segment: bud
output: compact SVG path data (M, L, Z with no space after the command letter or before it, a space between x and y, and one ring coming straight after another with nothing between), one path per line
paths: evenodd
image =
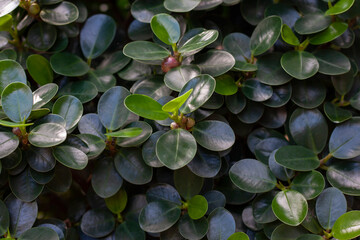
M31 15L37 15L40 11L40 6L36 3L32 3L29 7L29 8L28 10Z
M186 127L187 129L191 129L195 124L195 120L194 119L189 117L187 120L187 124Z
M19 127L16 127L12 129L12 132L17 136L21 136L22 134L22 133Z
M170 125L171 130L172 129L176 129L180 127L179 126L176 122L172 122Z
M161 66L162 71L166 73L167 72L171 69L181 65L177 59L172 56L168 56L170 57L165 58L162 63Z

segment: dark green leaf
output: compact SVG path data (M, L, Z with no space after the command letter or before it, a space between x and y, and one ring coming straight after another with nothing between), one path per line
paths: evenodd
M98 93L97 87L92 82L88 81L77 81L75 82L70 82L61 88L58 95L61 96L67 95L71 95L77 98L82 102L80 103L86 103L90 101L96 97Z
M297 20L295 23L294 28L296 32L303 35L316 33L326 29L331 23L331 17L327 16L326 16L321 12L313 12L315 13L310 13L305 15Z
M59 240L59 236L58 235L54 230L47 227L37 227L30 229L23 233L18 239L21 240Z
M113 40L115 36L116 30L116 24L112 17L104 14L97 14L87 19L87 20L81 31L80 36L80 45L85 58L89 59L93 59L101 55L109 46Z
M74 147L64 145L66 146L57 146L57 147L53 149L53 154L57 161L58 161L65 166L70 168L72 169L81 170L85 168L88 162L88 158L87 155L80 150Z
M320 172L314 170L310 172L306 172L298 174L293 180L291 184L291 189L295 190L299 192L308 200L310 200L318 196L323 190L325 186L325 182L324 178Z
M273 211L277 218L286 224L292 226L296 226L300 224L305 218L307 214L308 210L308 205L306 200L303 195L296 191L292 190L285 190L278 193L275 197L272 203L272 207Z
M343 74L350 71L351 67L350 61L349 60L345 55L338 51L327 49L320 49L322 50L315 51L314 54L317 59L319 63L319 72L323 74L330 75L338 75Z
M333 226L336 220L347 211L347 203L344 195L339 189L335 188L326 188L320 195L317 199L316 204L316 212L317 218L322 227L327 230L330 230Z
M73 22L77 20L79 16L79 11L75 4L66 1L62 1L60 4L54 5L53 5L49 7L42 8L42 9L39 15L40 17L43 21L52 25L65 25Z
M173 170L178 169L184 166L190 162L194 157L196 153L197 147L196 141L192 134L185 130L178 128L180 129L171 130L161 136L158 140L156 146L156 154L161 162L167 167Z
M80 134L76 136L81 139L88 147L89 148L89 152L87 154L88 158L91 159L95 158L100 155L103 151L105 149L106 145L103 139L97 136L90 134Z
M256 75L256 79L265 84L271 85L272 86L276 86L281 85L288 82L293 78L285 72L282 67L280 63L280 61L282 54L278 53L270 53L259 57L256 63L258 70Z
M282 147L276 152L275 157L276 162L285 167L291 169L298 171L309 171L317 168L320 164L320 162L317 156L313 151L301 146L295 145L288 145L290 146L286 146Z
M1 60L0 63L0 93L2 93L6 86L14 82L21 82L25 84L26 84L26 75L21 65L15 61L6 59L7 60Z
M3 91L1 95L1 101L3 110L7 116L14 122L19 123L25 123L26 120L30 115L32 109L33 103L32 91L28 86L19 82L15 82L8 85Z
M181 53L184 55L188 54L195 51L199 50L205 47L215 41L218 37L218 31L216 30L206 30L208 31L204 31L201 33L196 35L184 43L179 49L179 53Z
M243 33L239 33L235 32L237 33L232 33L226 36L223 40L223 46L225 50L232 54L237 62L239 61L247 64L247 60L251 58L250 43L250 38L244 34Z
M194 158L187 166L193 173L201 177L207 178L211 178L217 175L219 172L221 168L221 161L220 156L217 152L213 152L198 146L197 148L197 152Z
M202 74L208 74L214 77L216 77L221 75L229 71L235 64L235 60L233 56L229 53L225 51L217 50L211 50L209 51L196 57L195 61L193 63L199 66Z
M214 210L219 207L225 207L226 203L226 198L224 194L219 191L215 190L211 190L203 195L206 199L208 203L208 209L207 214L209 214Z
M186 83L201 73L200 68L194 65L183 65L172 69L166 73L164 77L164 81L167 87L175 91L180 92Z
M59 193L63 193L67 192L70 188L72 183L72 175L71 170L67 167L66 167L61 164L57 164L55 168L55 172L53 177L49 183L45 186L50 190Z
M3 201L0 201L0 235L4 235L7 231L10 225L10 221L9 212L6 206Z
M220 207L216 209L210 214L208 219L209 223L209 230L207 234L207 239L210 240L228 239L235 231L235 222L234 218L231 213L224 208Z
M180 37L180 26L176 19L170 15L169 15L165 13L161 13L152 17L150 24L153 32L157 37L157 38L163 42L168 45L173 45L177 43Z
M163 13L168 12L165 8L164 5L164 1L162 0L135 0L131 6L131 13L134 18L141 22L147 23L151 23L150 22L153 16L159 13Z
M50 60L50 64L54 72L58 73L58 74L71 77L75 77L82 76L89 72L90 68L81 58L74 54L66 52L61 52L63 53L57 53L51 56Z
M35 200L41 193L44 187L44 186L37 183L31 176L30 172L30 168L25 169L23 172L16 176L11 176L9 179L9 185L14 195L18 198L25 202L31 202Z
M0 158L3 158L9 155L16 150L19 144L19 138L15 135L13 133L7 132L0 132Z
M49 148L38 148L32 147L27 151L25 153L25 157L30 167L35 170L39 172L47 172L51 170L55 167L56 161L52 154L51 149Z
M197 220L194 220L190 218L188 214L186 214L181 217L179 221L179 224L178 228L181 235L182 236L187 239L202 239L206 234L208 230L209 226L207 219L204 217Z
M352 118L352 113L349 111L345 109L341 108L330 102L326 102L325 104L324 102L324 112L329 119L333 122L336 123L341 123Z
M103 209L91 209L84 214L81 220L81 224L80 225L82 231L87 235L91 237L98 238L104 237L113 231L115 227L115 219L111 213L110 211Z
M126 66L131 60L130 58L126 57L123 53L123 51L116 51L104 56L104 60L98 65L96 69L96 73L101 76L117 73L118 72Z
M58 85L57 85L53 83L49 83L42 86L35 90L32 95L33 95L33 103L32 110L39 109L50 101L52 100L52 99L56 94L58 90Z
M29 56L26 61L26 65L29 72L32 78L40 85L44 85L53 81L53 72L51 68L50 64L48 60L42 56L37 54L35 54Z
M253 33L252 34L250 41L250 45L251 53L255 56L259 55L265 52L271 48L280 36L282 24L282 20L280 17L276 16L271 16L262 20L256 27Z
M40 147L50 147L58 145L63 142L64 142L67 136L66 130L62 125L55 123L44 123L34 128L29 134L29 141L33 146Z
M273 240L295 240L299 237L303 235L309 233L304 228L300 227L295 227L289 226L285 224L280 224L282 225L277 226L273 232L272 231L271 238Z
M287 73L295 78L302 80L309 78L317 73L317 72L319 68L319 64L315 56L308 52L304 51L291 51L284 53L281 59L281 65L283 68Z
M272 191L270 192L259 195L253 200L252 205L252 212L254 219L257 223L268 223L273 222L277 219L272 210L271 205L274 198L277 193L278 192Z
M162 201L158 202L153 202L149 203L146 207L141 210L139 217L139 223L141 228L146 232L155 233L164 231L168 229L176 223L180 217L181 211L180 207L173 203Z
M264 84L254 79L249 79L244 82L241 87L242 93L249 99L253 101L260 102L266 101L266 100L270 99L273 93L273 91L272 87Z
M32 26L29 30L27 36L27 42L30 47L38 51L46 51L48 50L54 45L57 38L57 31L55 27L51 25L41 22L37 22L36 24L32 25Z
M188 12L195 8L201 1L202 0L165 0L164 3L164 7L168 10L172 12Z
M136 148L123 148L115 155L115 165L116 169L125 180L133 184L140 185L146 184L151 181L153 174L153 170L150 166L146 165L143 159L140 151Z
M130 240L145 240L146 235L145 234L143 230L141 229L137 220L135 221L129 220L131 221L126 221L122 223L116 228L115 235L115 239Z
M169 56L170 52L165 48L155 43L146 41L136 41L134 42L128 43L124 48L123 50L125 55L131 58L138 60L161 60Z
M325 100L326 96L326 89L322 82L318 81L313 81L311 78L310 80L304 81L293 81L292 84L292 90L293 88L292 96L291 100L297 105L302 108L311 109L316 107L320 105Z
M176 188L179 193L184 199L189 200L200 192L203 186L204 180L204 179L194 174L186 167L179 169L174 172L174 184Z
M79 99L73 96L67 95L59 98L54 104L52 110L53 113L61 116L65 119L66 123L66 130L70 131L69 130L74 128L80 120L83 112L83 108L82 104Z
M327 179L332 186L337 188L347 195L360 196L360 179L359 175L360 171L360 164L356 162L348 162L339 162L331 165L326 173Z
M276 183L276 179L267 166L259 161L252 159L243 159L236 163L231 167L229 171L229 175L233 183L238 187L243 190L248 192L255 193L267 192L271 190L275 187Z

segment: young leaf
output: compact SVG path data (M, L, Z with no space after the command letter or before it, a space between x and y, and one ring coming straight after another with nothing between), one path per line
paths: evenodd
M343 34L348 28L348 24L343 22L333 22L328 28L323 31L318 33L314 35L310 38L310 43L314 45L319 45L330 42L331 41L337 38Z
M151 28L155 35L163 42L168 45L173 45L177 43L180 37L180 26L176 19L170 15L165 13L161 13L154 16L151 20Z
M282 39L287 43L291 45L296 46L300 45L300 41L299 40L288 25L284 24L282 26L281 35Z
M336 4L328 9L325 13L325 15L337 15L345 12L351 8L355 1L356 0L339 0Z
M119 131L107 133L104 135L111 137L135 137L141 134L142 133L142 129L137 127L133 127L131 128L127 128L119 130Z
M105 198L105 203L109 210L115 214L118 214L122 212L125 208L127 203L127 199L128 199L126 191L122 188L116 193L116 194L108 198Z
M165 104L162 108L163 111L168 112L177 112L181 106L185 103L188 98L193 91L193 89L190 89L185 93L178 97L172 100Z
M208 209L208 203L205 197L204 197L200 195L195 195L189 200L188 205L188 215L189 213L190 218L196 220L201 218L204 216Z
M0 125L2 126L15 128L16 127L24 127L33 125L35 123L16 123L4 120L0 120Z
M360 236L360 221L359 223L360 215L360 211L351 211L344 214L336 220L336 221L333 227L332 231L334 238L340 239L343 240L348 240L353 239L359 236Z
M193 52L201 49L205 47L215 41L218 37L218 35L219 35L217 30L206 30L208 31L204 31L201 33L196 35L187 41L179 48L179 52L183 54L186 53Z
M0 31L8 31L10 30L13 23L13 20L12 15L8 14L5 15L1 17L0 18Z
M132 112L142 117L153 120L164 120L168 118L169 114L166 112L162 110L162 105L150 97L149 97L145 95L137 94L132 94L134 95L129 95L125 100L125 104L126 108L130 110Z

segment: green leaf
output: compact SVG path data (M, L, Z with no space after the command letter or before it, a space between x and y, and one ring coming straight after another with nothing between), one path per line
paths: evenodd
M122 188L116 193L116 194L108 198L105 198L105 201L106 205L111 212L115 214L119 214L120 213L125 209L127 202L128 199L126 191Z
M235 135L233 131L229 125L221 121L207 120L209 121L202 121L196 124L193 128L193 135L197 142L203 147L212 151L223 151L230 148L234 144L235 140Z
M183 94L178 96L178 97L170 101L164 105L162 106L162 110L166 112L168 112L177 113L177 112L182 105L186 102L190 95L193 91L193 89L191 89L189 90Z
M53 149L53 155L56 159L59 162L65 166L69 168L77 170L81 170L85 168L88 162L88 158L87 155L80 150L74 147L65 145L63 146L57 146L57 147Z
M316 201L316 215L319 222L324 229L329 230L332 228L336 220L342 215L346 213L347 207L347 203L344 195L339 189L335 188L327 188L319 196Z
M252 208L250 212L253 216L254 219L256 223L269 223L273 222L277 219L272 210L271 207L272 202L277 192L275 191L271 191L257 196L252 202Z
M233 234L226 240L249 240L248 234L247 236L244 232L237 232Z
M131 13L134 18L141 22L146 23L150 23L153 16L159 13L163 13L168 12L165 8L164 5L164 1L162 0L135 0L131 6Z
M130 112L125 108L124 102L126 98L131 94L126 88L120 86L116 86L111 88L104 93L101 97L98 103L97 109L101 123L109 130L116 130L125 124Z
M58 96L71 95L77 98L82 102L80 103L86 103L91 101L92 100L97 96L98 92L97 87L92 82L88 81L76 81L74 82L69 82L64 86L60 89Z
M153 170L150 166L146 165L143 159L140 151L136 148L122 148L115 156L115 166L120 175L127 181L133 184L138 185L142 185L150 182L152 178L153 174Z
M36 171L39 172L48 172L52 170L55 166L56 164L56 160L53 156L50 148L40 148L32 147L27 151L25 152L25 156L26 160L31 168Z
M11 28L13 23L13 19L12 15L8 14L5 15L1 17L0 18L0 31L10 31Z
M158 131L154 133L153 133L147 141L143 144L142 149L142 155L145 163L150 166L153 167L162 167L163 165L159 160L156 154L156 143L157 141L160 137L162 135L166 132L164 131Z
M293 77L299 79L299 80L303 80L311 77L317 73L319 68L319 64L315 56L312 54L308 52L304 51L289 51L285 53L284 53L282 57L281 58L281 65L286 72Z
M351 8L355 2L355 0L340 0L337 2L324 13L327 15L337 15L345 12Z
M168 229L176 223L180 217L181 213L181 210L179 206L173 203L162 201L157 202L152 202L146 205L141 211L139 217L139 222L140 226L144 231L152 233L162 232Z
M89 158L90 159L96 158L98 156L102 153L106 146L104 139L101 138L97 136L90 134L80 134L76 136L81 139L87 145L89 149L89 151L87 154L87 155Z
M282 147L276 152L275 157L276 162L285 167L291 169L298 171L309 171L317 168L320 164L320 162L317 156L313 151L301 146L295 145L288 145L290 146L286 146Z
M16 82L20 82L26 84L26 76L25 72L20 64L13 60L9 60L7 59L5 60L0 60L0 93L2 93L6 86L7 86L11 83Z
M311 110L307 110L299 108L292 113L290 118L289 125L289 129L292 137L296 143L312 150L316 153L320 153L324 148L327 143L328 135L328 126L326 120L323 116L319 110L315 109Z
M291 189L299 192L308 200L314 199L316 197L322 192L325 186L325 182L324 178L320 172L313 170L312 171L300 173L294 178L291 184Z
M120 224L116 229L114 237L115 239L132 240L134 239L139 240L145 240L146 234L145 236L145 232L141 229L137 220L131 219L132 220L128 220Z
M292 85L289 83L287 83L287 84L279 86L273 86L273 93L271 97L271 98L264 102L263 103L265 106L277 108L277 107L281 107L288 103L289 99L290 100L292 92Z
M306 81L292 81L292 90L293 88L291 100L297 105L302 108L311 109L317 107L323 103L326 97L326 88L322 82L318 81L313 81L310 79Z
M65 119L66 123L66 130L69 130L68 131L76 126L76 125L80 120L83 112L83 108L82 104L79 99L73 96L67 95L59 98L54 104L52 110L53 114L57 114L61 116Z
M274 240L297 240L297 238L305 234L308 234L308 231L302 227L295 227L289 226L285 224L279 224L271 234L271 239Z
M203 74L208 74L212 76L212 77L216 77L221 75L227 72L233 68L235 64L235 60L233 56L229 53L225 51L219 50L210 50L205 53L198 56L196 56L195 61L192 63L198 65L198 67L200 67L202 75Z
M342 159L348 159L356 157L360 154L360 137L357 133L360 129L360 118L353 118L340 125L335 128L330 137L329 144L329 150L332 155L337 158Z
M16 127L24 127L33 125L35 123L16 123L4 120L0 120L0 125L2 126L15 128Z
M162 109L162 105L150 97L140 94L133 94L126 97L125 101L125 105L127 109L128 109L132 112L142 117L153 120L164 120L168 118L169 114L168 113L163 111Z
M276 179L267 166L259 161L252 159L244 159L239 161L232 166L229 171L229 175L231 180L236 186L245 191L252 193L258 193L267 192L271 190L275 187L276 183Z
M256 27L252 34L250 41L250 45L251 53L255 56L259 55L265 52L271 48L275 43L279 37L281 32L282 23L282 19L280 17L276 16L271 16L262 20Z
M161 13L152 17L150 24L153 32L157 37L159 39L163 42L168 45L173 45L177 43L180 37L180 26L176 19L170 15L169 15L165 13Z
M201 189L202 189L204 181L204 179L196 175L189 170L189 168L185 167L174 171L174 184L176 188L176 189L179 193L184 199L189 200L194 196L200 193Z
M221 169L221 165L222 165L220 157L220 155L216 152L211 151L201 147L202 146L198 146L197 152L194 158L187 166L192 172L198 176L206 178L211 178L217 175Z
M131 128L127 128L119 130L119 131L107 133L105 134L106 136L115 137L135 137L142 133L142 129L137 127L133 127Z
M195 220L191 219L189 215L185 213L180 219L178 224L178 228L181 235L182 236L187 239L202 239L206 234L208 230L209 226L207 219L204 217L197 220Z
M55 123L45 123L35 127L35 128L30 131L29 136L29 141L33 146L42 147L50 147L58 145L65 141L65 140L67 136L66 130L62 125Z
M323 74L330 75L338 75L346 73L350 71L351 67L351 65L349 59L343 54L341 52L329 49L322 49L314 52L314 55L317 59L319 63L319 72Z
M296 239L297 240L321 240L323 239L322 236L313 234L305 234L301 236Z
M147 41L136 41L126 44L123 50L124 54L125 55L133 59L140 60L161 60L167 57L172 54L167 50L167 49L155 43Z
M7 231L8 227L9 229L10 221L9 212L6 206L3 201L0 201L0 235L4 235Z
M92 209L88 211L82 216L82 217L80 225L81 230L87 235L94 238L100 238L104 237L109 234L114 230L115 226L115 219L111 212L105 209Z
M200 195L194 195L188 202L188 213L191 219L192 219L196 220L201 218L204 216L208 209L208 203L205 197L204 197Z
M3 158L9 155L14 152L17 148L19 144L19 139L17 136L10 132L0 132L0 158Z
M59 240L59 237L57 233L53 229L46 227L35 227L33 228L28 230L22 234L21 235L18 239L21 240Z
M179 194L176 189L172 186L167 184L160 184L158 185L150 188L146 193L146 200L148 203L153 202L161 202L163 201L172 203L176 205L181 206L181 198Z
M104 59L101 62L96 68L95 72L100 76L108 75L110 74L114 74L118 72L126 66L131 60L131 59L124 55L122 50L118 50L120 51L115 51L109 54L104 55Z
M305 218L307 214L308 210L308 205L306 200L302 194L296 191L292 190L285 190L278 193L275 197L272 203L272 208L274 213L278 219L288 225L293 226L298 226Z
M105 92L112 87L114 87L116 84L116 78L112 75L99 75L99 73L95 71L90 70L87 75L86 80L92 82L96 87L99 92Z
M187 114L193 112L207 102L208 100L212 95L215 89L216 82L214 78L209 75L205 74L202 74L192 79L184 85L184 86L179 94L179 95L183 95L191 89L193 89L193 90L190 95L187 99L185 103L179 109L181 113Z
M67 52L60 52L62 53L57 53L51 56L50 60L50 64L54 72L58 73L58 74L70 77L77 77L82 76L89 72L90 68L80 57L74 54Z
M33 103L32 110L39 109L50 101L52 100L52 99L56 94L58 90L58 85L53 83L49 83L40 87L33 92Z
M208 218L209 224L209 230L207 233L207 239L210 240L228 239L235 231L235 221L233 215L228 211L224 208L221 207L216 209L210 214Z
M121 137L116 139L116 144L121 147L135 147L139 146L147 140L151 135L153 130L151 126L147 123L143 121L135 121L125 126L125 130L127 128L141 128L142 132L138 135L133 137L121 138Z
M324 105L324 111L329 120L335 123L341 123L348 120L352 118L352 113L349 111L345 109L341 108L330 102L325 102Z
M217 39L219 34L217 30L206 30L196 35L190 39L185 42L179 49L179 53L184 54L193 52L201 49L212 43Z
M309 13L298 19L295 23L294 28L297 33L304 35L317 33L325 29L330 26L331 22L331 17L325 15L321 12L316 12L312 13Z
M274 52L276 53L270 53L259 57L256 63L257 69L256 79L258 80L262 83L267 84L271 86L276 86L284 84L288 82L293 78L285 72L282 67L280 63L280 60L282 55L283 54L279 53Z
M225 74L215 78L216 82L215 92L222 95L229 96L234 94L238 91L238 87L235 82L232 76Z
M165 0L164 3L164 7L168 10L172 12L188 12L194 9L201 1L202 0Z
M9 185L13 194L18 198L25 202L31 202L35 200L41 193L43 191L44 185L41 185L36 182L35 181L31 176L30 172L30 168L28 168L18 175L9 177Z
M94 59L102 54L109 47L113 40L115 36L116 30L116 24L112 17L104 14L96 14L87 19L81 31L80 36L80 45L85 58L90 59Z
M52 25L58 25L56 26L66 25L71 23L77 20L79 16L79 11L75 4L72 3L67 1L63 1L59 4L50 6L51 7L46 7L42 8L39 15L40 17L43 21Z
M332 230L333 236L338 239L344 240L348 240L353 239L359 236L360 236L360 225L359 221L360 215L360 211L351 211L344 214L336 220Z
M348 24L343 22L333 22L330 26L321 32L318 33L313 36L308 40L310 40L310 44L317 45L319 45L330 42L330 41L334 40L340 36L347 30L348 26Z
M38 22L31 26L31 27L28 32L27 37L27 44L32 48L35 50L40 51L46 51L50 49L55 43L57 38L57 31L55 27L55 26L50 25L43 22Z
M197 147L196 141L192 134L185 130L179 128L177 129L171 130L161 136L158 140L156 146L156 154L161 162L167 167L173 170L178 169L188 164L194 157L196 153Z
M223 46L226 51L232 54L237 62L240 62L246 64L247 60L251 58L250 43L250 38L246 35L245 34L236 32L237 33L232 33L226 36L223 40Z
M20 2L20 0L5 0L3 1L2 2L2 8L0 10L0 17L1 17L9 13L10 13L19 6Z
M360 170L360 164L356 162L348 162L338 162L329 166L328 170L326 174L327 179L332 186L337 188L347 195L360 196L360 180L359 176Z
M200 68L194 65L183 65L172 69L166 73L164 77L164 81L167 87L175 91L180 92L186 83L201 73Z
M283 23L281 31L281 36L283 40L284 41L289 44L295 46L301 45L300 44L300 42L296 35L293 32L289 26Z
M241 90L244 95L249 99L256 102L262 102L267 100L270 99L273 93L273 90L271 86L266 85L255 79L247 79L241 86Z
M25 123L26 120L30 115L32 109L33 103L32 91L28 86L19 82L15 82L8 85L3 91L1 95L1 101L3 110L9 119L10 119L14 122L19 123Z

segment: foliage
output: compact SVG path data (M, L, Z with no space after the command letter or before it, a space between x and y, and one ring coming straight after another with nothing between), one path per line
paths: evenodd
M360 134L360 78L360 0L260 0L152 0L118 1L42 0L0 0L0 238L5 239L34 240L146 239L271 240L353 239L360 236Z

